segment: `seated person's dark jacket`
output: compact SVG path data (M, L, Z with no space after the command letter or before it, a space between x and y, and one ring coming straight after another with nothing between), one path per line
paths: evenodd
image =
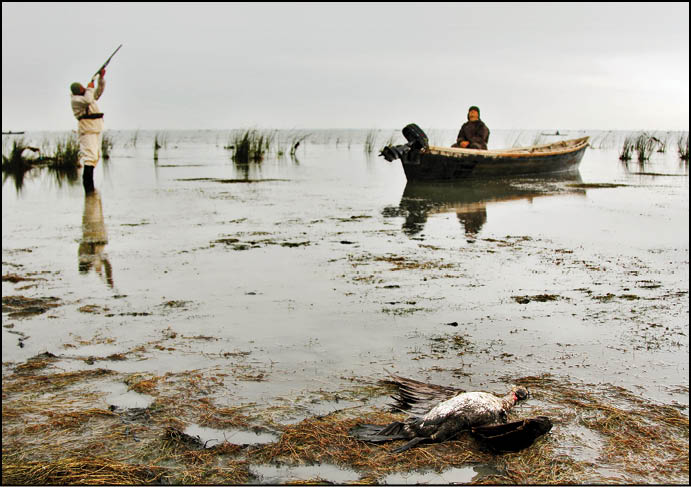
M457 142L451 147L460 147L461 142L466 141L470 142L467 148L472 149L480 149L487 150L487 144L490 132L488 128L480 119L476 121L469 121L463 124L457 137Z

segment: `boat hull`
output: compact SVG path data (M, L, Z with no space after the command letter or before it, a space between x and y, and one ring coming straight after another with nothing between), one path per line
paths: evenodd
M573 172L577 171L587 146L587 141L564 150L532 153L525 151L508 151L504 152L460 150L456 151L432 148L426 150L411 152L402 161L406 176L409 181L430 181L453 180L473 178L488 178Z

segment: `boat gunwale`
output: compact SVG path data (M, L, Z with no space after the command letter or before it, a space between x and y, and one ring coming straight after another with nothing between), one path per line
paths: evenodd
M533 157L541 157L545 156L566 154L580 150L588 146L589 136L579 138L566 140L539 145L510 149L490 150L486 150L455 148L436 146L430 146L421 154L439 155L451 157L461 157L466 155L479 157L497 158L506 157L510 158ZM561 146L544 152L544 149L549 149L556 145Z

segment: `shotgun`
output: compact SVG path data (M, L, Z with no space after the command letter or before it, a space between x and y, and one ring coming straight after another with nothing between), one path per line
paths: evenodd
M122 46L124 44L121 44L111 55L106 61L96 72L92 77L91 79L92 83L99 74L109 63L113 57L118 51Z

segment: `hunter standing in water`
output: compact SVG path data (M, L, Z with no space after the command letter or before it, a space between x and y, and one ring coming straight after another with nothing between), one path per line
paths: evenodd
M451 147L485 150L487 150L487 144L490 132L488 128L480 118L480 109L476 106L471 106L468 111L468 121L464 123L459 132L456 143Z
M78 121L79 161L84 166L83 177L84 190L88 193L94 191L93 175L94 169L99 161L101 153L101 134L103 130L103 116L96 103L103 93L105 85L105 69L101 69L98 78L98 85L95 90L93 79L85 89L80 83L76 82L71 85L71 106L75 117Z

